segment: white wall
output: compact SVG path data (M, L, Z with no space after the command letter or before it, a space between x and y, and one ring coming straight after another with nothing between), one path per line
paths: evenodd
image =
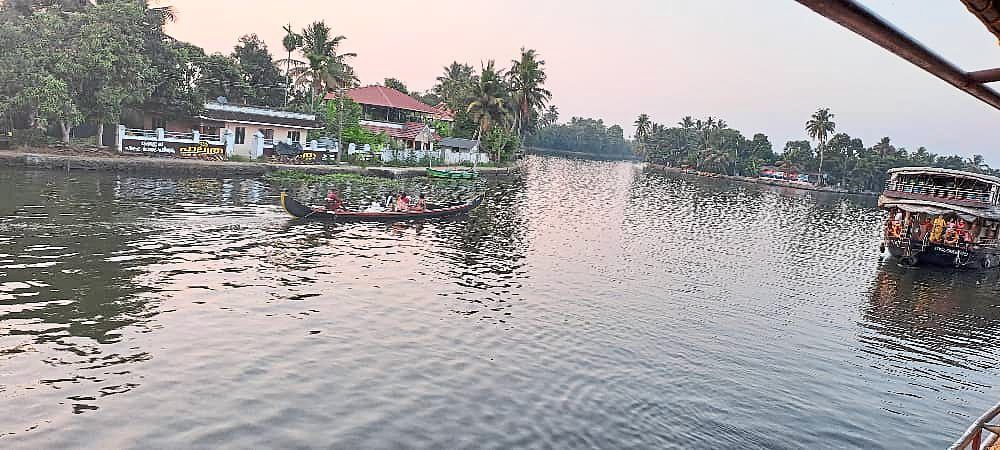
M243 144L237 143L234 146L234 154L249 157L254 144L253 139L254 134L259 131L265 129L270 129L274 130L274 140L277 142L282 142L286 140L289 131L299 131L300 135L299 142L303 147L307 147L307 140L308 130L302 129L273 126L250 125L246 124L230 123L226 123L226 129L232 130L235 136L237 126L246 129L245 138Z

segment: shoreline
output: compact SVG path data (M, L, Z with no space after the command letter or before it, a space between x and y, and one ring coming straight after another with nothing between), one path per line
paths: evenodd
M721 174L710 177L685 172L679 168L647 163L647 168L662 173L676 174L707 178L721 179L743 183L778 187L835 194L874 197L878 197L879 193L863 191L852 191L835 188L823 187L796 183L773 179L755 177L737 176Z
M219 176L262 176L276 171L291 170L318 175L344 173L385 178L408 178L426 176L426 167L400 167L340 165L301 165L258 162L215 161L188 159L135 156L86 156L12 150L0 150L0 166L4 167L72 171L91 171L137 173L164 173L184 175ZM516 167L482 167L477 169L481 176L490 177L500 177L509 175L516 171ZM469 169L466 167L437 166L433 168L442 170Z

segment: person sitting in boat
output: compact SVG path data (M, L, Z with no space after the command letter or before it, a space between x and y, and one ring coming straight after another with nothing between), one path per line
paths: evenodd
M943 242L947 245L953 246L957 244L959 240L959 235L957 231L956 223L954 219L948 221L946 230L944 234Z
M396 202L395 211L404 212L408 210L410 201L409 197L405 193L401 191L398 196Z
M932 221L928 215L919 225L919 231L918 240L923 241L927 239L930 234L933 227Z
M366 212L384 212L385 208L380 205L378 201L374 200L373 200L369 206L363 211Z
M956 233L958 238L958 242L964 244L971 243L971 227L968 226L966 220L959 220L956 227Z
M416 205L411 208L412 211L422 212L426 210L427 206L426 198L424 193L420 193L417 200Z
M940 243L946 224L946 222L943 216L937 216L933 222L933 226L930 238L930 241L934 243Z
M343 202L335 192L331 190L328 193L326 199L326 211L338 211L343 209Z

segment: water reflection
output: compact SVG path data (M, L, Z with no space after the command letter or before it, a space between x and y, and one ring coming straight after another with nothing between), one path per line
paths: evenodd
M488 443L497 447L708 447L821 448L940 447L995 397L998 276L904 269L877 259L880 214L873 200L645 172L637 164L530 157L521 177L503 181L345 180L325 184L273 183L261 179L181 178L0 170L0 187L12 195L0 204L0 438L16 447L308 447L318 442L342 448L459 447ZM402 189L450 202L485 190L486 202L466 217L395 224L325 224L291 220L276 204L282 188L309 203L333 188L358 205Z
M1000 331L1000 292L997 273L958 272L942 270L904 268L893 262L888 262L880 268L872 285L869 302L862 308L865 332L861 337L866 351L880 356L883 363L904 370L910 370L914 359L942 366L974 370L986 370L994 367L997 347L994 338ZM957 379L950 379L956 383L981 389L989 386Z

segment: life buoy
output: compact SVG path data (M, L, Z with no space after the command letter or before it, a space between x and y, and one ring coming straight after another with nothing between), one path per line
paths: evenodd
M897 238L901 237L901 224L898 222L893 222L892 227L891 225L890 232L891 236Z

